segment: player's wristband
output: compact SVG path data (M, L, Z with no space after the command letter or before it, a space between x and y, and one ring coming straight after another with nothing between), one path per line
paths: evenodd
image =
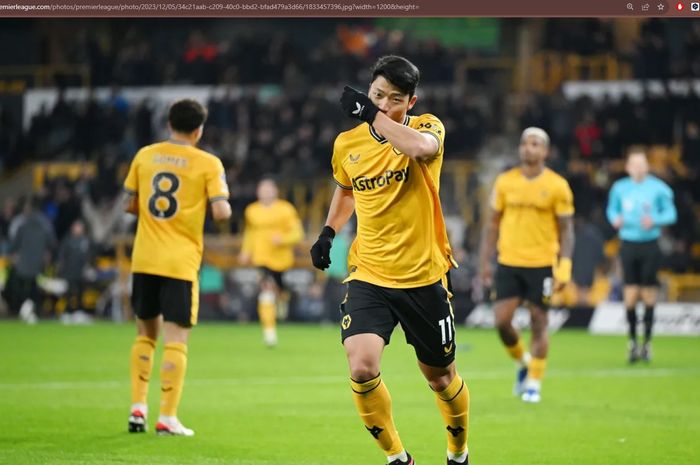
M323 237L328 237L332 240L334 238L336 234L335 230L331 227L326 225L322 230L318 238Z
M560 283L567 283L571 280L572 268L572 260L567 257L562 257L553 271L553 276L556 281Z

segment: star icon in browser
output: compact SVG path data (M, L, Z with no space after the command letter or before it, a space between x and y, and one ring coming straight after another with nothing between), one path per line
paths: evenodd
M665 5L660 3L657 6L658 10L660 11L664 11L665 9Z

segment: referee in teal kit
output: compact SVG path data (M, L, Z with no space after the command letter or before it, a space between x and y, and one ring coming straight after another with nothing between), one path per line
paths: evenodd
M676 223L677 214L673 199L673 191L665 182L649 174L649 166L645 152L635 151L629 154L626 165L626 170L629 176L615 182L611 189L606 213L609 221L617 231L622 242L620 251L624 278L624 300L629 328L629 362L633 363L641 359L647 362L651 360L651 338L658 287L657 274L660 265L661 255L657 241L661 233L661 227ZM636 306L640 298L644 304L644 342L640 350L637 341L637 321Z

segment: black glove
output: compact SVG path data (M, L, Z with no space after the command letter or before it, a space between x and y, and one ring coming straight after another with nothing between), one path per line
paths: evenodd
M367 122L371 125L374 121L376 115L379 110L375 104L370 99L367 95L348 86L345 86L340 101L344 112L347 116Z
M331 263L330 256L330 252L333 239L335 235L335 231L329 226L324 226L317 240L313 245L310 251L314 267L323 270L327 269Z

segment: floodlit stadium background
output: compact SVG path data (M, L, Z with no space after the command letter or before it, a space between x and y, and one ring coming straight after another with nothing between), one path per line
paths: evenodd
M303 218L307 240L298 247L298 266L284 277L294 294L288 311L290 320L335 320L338 289L326 289L326 275L311 269L307 251L324 220L333 187L330 176L330 158L334 136L355 124L341 114L337 100L344 84L367 88L369 66L381 54L401 54L416 62L423 74L415 113L432 112L444 121L447 133L441 194L452 243L461 267L453 273L458 321L463 321L482 297L475 260L481 220L491 182L501 169L516 162L518 133L526 126L542 126L553 140L549 165L567 177L574 191L577 223L576 281L558 299L558 306L579 311L562 314L561 324L587 326L597 304L621 300L620 271L616 258L618 244L602 213L610 184L623 174L623 156L631 146L646 146L654 172L673 186L680 221L663 233L662 296L666 302L694 301L700 296L700 238L697 219L700 208L700 22L691 20L627 19L387 19L269 19L3 20L0 35L0 192L3 205L0 221L0 253L6 254L10 225L28 194L38 195L60 241L75 218L85 218L96 254L92 269L87 275L86 308L100 319L122 320L130 317L128 267L133 218L121 213L115 201L130 160L139 147L165 137L164 111L175 98L194 97L207 104L210 114L201 146L220 156L226 168L234 213L230 225L219 231L209 222L202 287L202 319L248 320L255 317L255 271L236 266L243 208L253 200L256 180L265 173L279 178L284 196L295 204ZM45 293L40 318L58 317L65 306L53 266L49 263L41 280ZM17 313L17 304L7 295L2 307L9 316ZM488 315L474 314L472 324L488 324ZM698 331L697 322L693 328L669 328L669 332ZM0 261L5 277L9 260L5 254ZM580 285L591 278L591 287Z
M0 19L0 240L0 414L0 463L23 465L147 464L152 465L378 465L384 459L359 421L350 396L347 368L336 325L342 278L313 270L307 252L323 224L334 184L330 177L331 148L336 134L356 123L342 116L338 102L343 85L367 88L369 66L383 53L403 54L419 66L423 76L416 113L431 112L443 119L447 133L441 193L451 241L461 266L452 276L457 327L457 364L472 393L469 451L473 463L493 465L696 465L700 456L700 366L700 230L700 22L696 20L596 19L176 19ZM177 416L198 432L194 438L164 438L126 433L129 398L128 352L135 333L129 305L129 254L134 222L115 202L131 159L139 147L165 137L164 112L170 101L191 96L207 104L210 114L202 145L222 158L232 195L233 218L223 231L208 221L205 258L201 276L201 322L191 334L186 388ZM492 328L493 317L477 279L477 250L481 223L492 180L503 168L516 163L519 132L531 124L547 129L554 143L549 164L567 178L575 194L577 243L573 283L558 299L550 315L552 345L541 405L524 404L511 396L514 369ZM617 241L603 216L609 186L623 174L624 154L632 146L646 147L654 171L673 187L680 220L663 235L662 301L658 308L653 362L628 366ZM297 249L297 266L283 277L292 291L287 320L306 323L280 324L278 348L264 347L256 321L257 271L237 266L243 208L254 199L256 179L269 172L278 176L284 197L293 202L303 217L306 239ZM66 303L53 255L39 281L42 293L38 325L19 322L9 271L8 241L24 201L36 195L56 235L64 237L73 219L84 217L95 254L86 276L85 319L61 319ZM398 328L382 360L382 376L391 390L397 425L405 445L420 465L445 463L445 429L411 351ZM159 400L158 370L154 370L148 405L154 413ZM516 315L517 326L528 325L527 312Z

